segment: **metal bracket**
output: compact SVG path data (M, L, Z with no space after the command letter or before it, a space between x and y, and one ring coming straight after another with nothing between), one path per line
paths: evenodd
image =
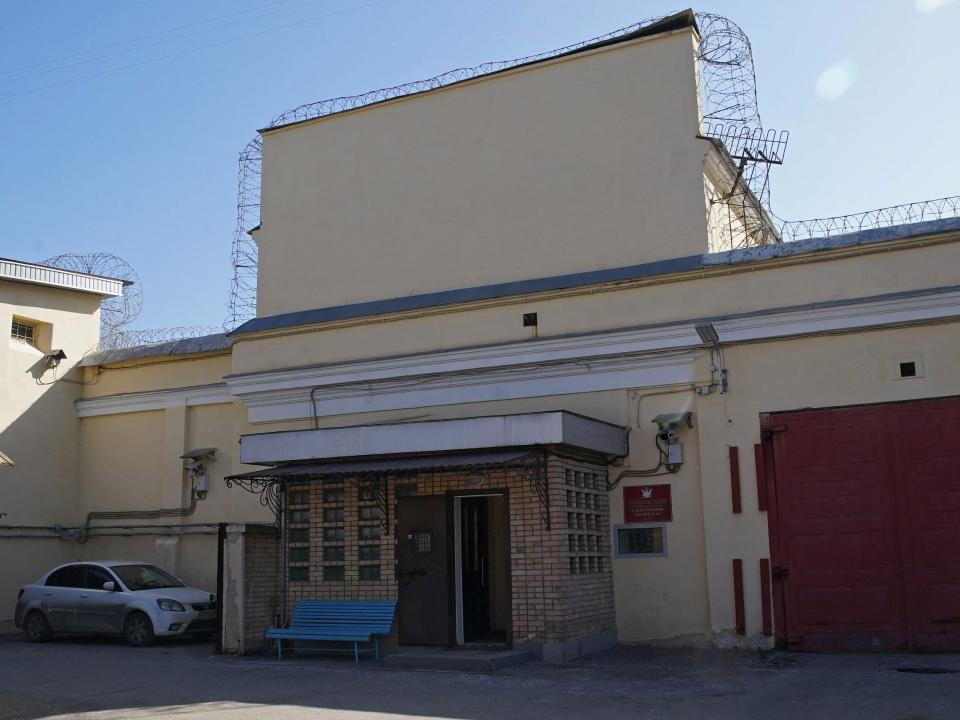
M539 455L520 466L521 477L529 483L531 492L539 498L541 506L540 516L545 529L549 532L551 528L551 516L549 498L548 478L545 458Z
M380 526L384 535L390 536L388 492L386 476L375 475L364 481L359 481L355 479L347 480L360 491L368 490L374 502L380 511Z
M244 478L226 478L225 483L229 489L235 485L248 492L259 495L259 501L262 506L271 508L274 513L276 527L281 528L282 502L280 482L274 479Z

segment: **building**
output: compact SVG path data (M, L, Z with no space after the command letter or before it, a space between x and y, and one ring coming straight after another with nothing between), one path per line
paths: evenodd
M55 541L63 556L121 548L163 562L193 582L216 583L217 529L221 539L225 646L240 651L258 646L264 628L302 598L399 598L395 642L420 645L503 643L560 662L624 641L815 649L957 649L960 645L960 535L960 399L960 288L957 284L960 219L948 218L806 240L729 246L710 221L713 198L733 195L741 178L728 144L703 135L695 18L689 11L624 35L469 80L262 130L263 173L256 317L223 336L86 355L77 367L75 412L61 415L78 439L73 456L75 499L61 522L76 526L91 509L190 509L187 517L142 520L144 537ZM27 483L34 451L4 434L0 442ZM203 500L182 456L201 459L207 489ZM764 214L756 198L743 191L739 223ZM253 525L272 521L271 507L280 511L280 538Z

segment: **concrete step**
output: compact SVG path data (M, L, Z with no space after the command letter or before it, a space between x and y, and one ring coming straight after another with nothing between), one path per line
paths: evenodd
M525 663L531 659L530 652L522 650L454 649L426 648L404 648L398 652L385 657L383 663L386 667L421 670L458 671L465 672L495 672L500 669Z

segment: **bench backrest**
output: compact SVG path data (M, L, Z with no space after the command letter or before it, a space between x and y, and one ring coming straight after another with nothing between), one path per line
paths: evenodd
M389 634L397 603L391 600L357 601L299 601L294 608L292 620L290 624L290 628L322 628L330 626L368 628L372 634Z

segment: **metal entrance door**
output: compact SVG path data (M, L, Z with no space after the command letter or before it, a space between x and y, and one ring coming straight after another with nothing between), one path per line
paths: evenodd
M448 645L450 641L450 614L449 610L447 496L404 497L398 500L398 599L399 643L411 645Z
M774 414L765 418L765 442L772 458L771 548L774 566L778 635L792 648L803 650L960 650L960 477L960 399L947 399Z

